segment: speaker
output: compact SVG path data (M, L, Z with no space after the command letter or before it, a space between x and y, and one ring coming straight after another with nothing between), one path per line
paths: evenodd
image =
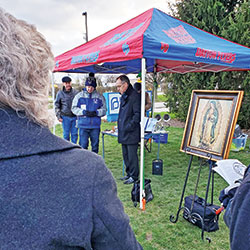
M160 159L156 159L152 161L152 174L155 175L162 175L163 173L163 161Z

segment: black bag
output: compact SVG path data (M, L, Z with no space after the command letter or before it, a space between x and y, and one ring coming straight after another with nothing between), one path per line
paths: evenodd
M208 232L215 231L219 229L218 222L219 217L220 216L216 215L216 209L217 211L220 207L216 205L207 203L206 207L206 211L204 219L204 222L203 219L204 211L205 201L203 198L196 196L195 197L192 210L190 212L193 200L193 195L191 195L186 197L185 196L185 200L184 204L185 208L183 214L184 219L185 219L191 223L201 228L202 228L202 224L204 224L204 230Z
M133 202L135 207L137 206L137 202L140 202L140 179L133 184L133 187L131 193L131 199ZM146 203L152 200L153 199L153 195L150 183L151 183L151 180L149 179L145 179L144 188L145 186Z
M162 175L163 173L163 161L160 159L156 159L152 161L152 174L155 175Z

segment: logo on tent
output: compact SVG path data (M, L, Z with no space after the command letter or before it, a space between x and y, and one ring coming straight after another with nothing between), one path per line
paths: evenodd
M128 54L130 50L129 45L126 43L125 42L122 46L123 51L125 55L129 55Z
M169 44L161 42L161 49L165 54L167 52L169 48Z
M217 51L213 51L206 49L201 48L197 48L195 55L196 57L205 58L209 59L216 60L226 63L230 63L230 64L234 62L236 58L236 54L234 53L230 53Z
M177 27L166 30L162 30L165 34L176 42L176 43L181 44L191 44L196 43L196 41L185 29L182 25L180 25Z
M98 51L84 55L73 56L71 60L71 66L72 64L85 63L91 63L96 62L99 56L100 51Z
M114 35L114 36L101 46L99 47L105 47L113 44L118 43L122 41L124 41L136 33L138 29L142 26L143 26L144 22L142 22L142 23L135 27L124 31L125 32L118 33Z

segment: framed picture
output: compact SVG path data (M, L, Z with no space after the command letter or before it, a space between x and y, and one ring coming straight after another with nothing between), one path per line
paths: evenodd
M221 91L193 90L184 132L180 150L186 153L217 161L228 158L233 135L239 112L243 96L243 91Z

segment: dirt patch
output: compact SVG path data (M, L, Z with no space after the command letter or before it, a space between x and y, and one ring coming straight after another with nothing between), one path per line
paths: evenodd
M242 133L243 133L248 135L248 139L250 139L250 129L242 129Z
M169 125L173 127L184 128L185 126L185 122L180 121L176 119L172 119L167 123L171 124Z

